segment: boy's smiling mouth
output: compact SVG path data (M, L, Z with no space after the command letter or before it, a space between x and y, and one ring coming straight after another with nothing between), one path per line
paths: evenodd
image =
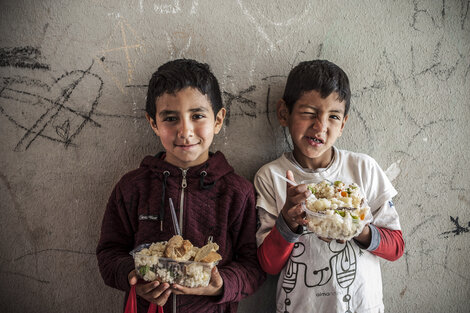
M314 145L320 145L324 144L324 140L317 137L314 137L306 136L306 138L309 143L309 144Z
M175 144L175 147L180 148L184 150L185 150L189 149L198 145L198 143L193 143L195 144Z

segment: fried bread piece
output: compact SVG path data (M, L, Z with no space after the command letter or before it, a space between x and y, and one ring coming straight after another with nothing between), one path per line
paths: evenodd
M199 262L204 262L208 263L215 262L221 260L221 255L216 252L219 248L219 246L215 243L210 242L198 250L194 258L194 261Z
M181 236L175 235L169 240L167 244L164 252L164 256L178 261L186 261L190 259L193 255L193 247L192 243L188 240L184 240Z
M222 259L221 255L219 253L212 251L205 256L201 259L200 260L199 262L210 263L216 262Z

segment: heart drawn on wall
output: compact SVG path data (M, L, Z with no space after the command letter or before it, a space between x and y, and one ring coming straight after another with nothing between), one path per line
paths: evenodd
M91 118L97 106L102 93L103 81L99 76L89 72L93 64L87 69L67 72L58 78L50 85L39 80L24 76L2 77L0 81L0 113L16 126L22 135L14 148L15 151L24 151L28 149L39 139L45 139L55 142L61 143L66 147L73 144L74 140L84 128L86 124L90 123L94 126L101 126Z

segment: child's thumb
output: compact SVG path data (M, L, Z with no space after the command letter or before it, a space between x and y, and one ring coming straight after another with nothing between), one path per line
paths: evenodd
M136 270L134 270L130 272L128 276L128 279L130 286L136 285L138 280L137 275L135 271Z
M293 172L290 170L289 169L286 173L286 178L294 182L295 182Z
M211 279L214 283L218 287L223 285L223 279L220 274L218 270L217 266L213 266L215 267L212 270L212 275Z

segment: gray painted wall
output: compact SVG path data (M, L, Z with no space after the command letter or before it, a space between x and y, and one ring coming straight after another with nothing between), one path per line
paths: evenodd
M469 112L470 98L470 4L469 0L321 1L253 1L243 0L217 1L199 0L63 1L1 0L0 5L0 134L1 152L0 179L1 213L0 306L4 312L118 312L122 304L122 293L105 286L99 275L94 250L98 239L103 212L112 187L124 173L138 166L143 156L157 152L161 147L144 118L146 84L157 66L171 59L185 57L210 63L220 81L229 115L225 127L213 144L213 150L222 150L239 173L250 179L261 165L278 156L290 146L274 115L275 103L282 93L287 72L299 61L324 57L340 65L350 76L353 94L351 117L337 146L372 155L388 174L399 192L395 200L400 215L406 241L406 254L396 262L383 262L384 300L388 312L470 312L469 238L470 218ZM270 277L261 290L241 303L239 312L272 312L276 277Z

